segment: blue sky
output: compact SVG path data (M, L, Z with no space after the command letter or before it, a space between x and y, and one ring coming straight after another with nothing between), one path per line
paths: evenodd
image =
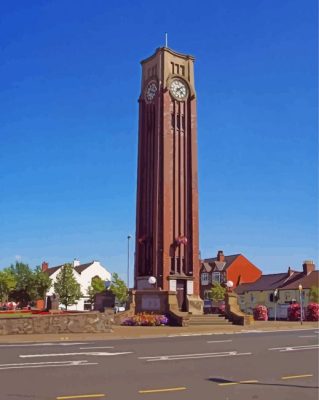
M0 268L6 267L17 258L34 266L45 260L52 266L77 258L84 262L97 258L112 272L117 271L125 279L127 260L127 235L135 233L135 215L138 99L140 87L140 60L152 54L156 48L164 44L164 32L168 32L169 48L196 56L195 70L198 104L200 246L202 258L214 256L220 248L227 254L242 253L266 273L286 270L290 266L300 269L303 259L312 259L318 264L317 196L317 102L316 53L317 19L316 1L287 0L197 1L172 2L79 0L65 1L29 1L1 2L0 10ZM134 249L131 240L131 268Z

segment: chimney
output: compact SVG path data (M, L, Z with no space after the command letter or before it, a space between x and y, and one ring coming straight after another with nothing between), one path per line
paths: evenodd
M225 261L225 257L223 251L221 250L219 250L217 254L217 261L225 262L223 261Z
M75 258L73 261L73 267L76 267L80 265L80 261L79 260Z
M48 262L44 261L43 261L41 266L42 272L44 272L48 270L49 266Z
M303 273L306 275L308 275L315 270L315 265L313 261L311 260L305 260L303 264Z
M290 277L293 273L293 272L290 266L288 268L288 277Z

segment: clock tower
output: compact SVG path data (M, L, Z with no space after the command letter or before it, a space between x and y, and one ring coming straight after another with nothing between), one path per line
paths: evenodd
M162 300L156 302L156 292L162 296L166 294L168 308L176 307L179 311L190 311L195 314L202 312L202 302L199 296L199 267L198 196L197 133L196 96L194 81L194 57L176 52L167 47L157 48L153 55L141 62L142 68L141 91L139 99L139 125L137 191L135 262L135 293L144 293L145 301L140 303L140 311L150 309L155 312L158 307L165 311L166 307ZM151 290L153 294L152 307L147 300Z

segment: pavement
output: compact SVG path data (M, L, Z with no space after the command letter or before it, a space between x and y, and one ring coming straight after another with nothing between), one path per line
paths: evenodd
M190 336L216 334L228 334L245 332L249 331L266 332L272 332L298 330L319 329L319 322L302 322L304 323L289 321L255 321L254 324L248 326L232 325L200 325L185 327L173 327L169 326L151 327L113 326L113 331L109 333L72 333L50 334L34 334L0 335L0 343L34 342L59 341L87 341L108 340L137 339L155 337L180 336Z

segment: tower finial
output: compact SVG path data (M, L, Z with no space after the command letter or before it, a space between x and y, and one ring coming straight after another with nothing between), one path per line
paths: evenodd
M166 31L165 34L165 47L168 47L168 35Z

